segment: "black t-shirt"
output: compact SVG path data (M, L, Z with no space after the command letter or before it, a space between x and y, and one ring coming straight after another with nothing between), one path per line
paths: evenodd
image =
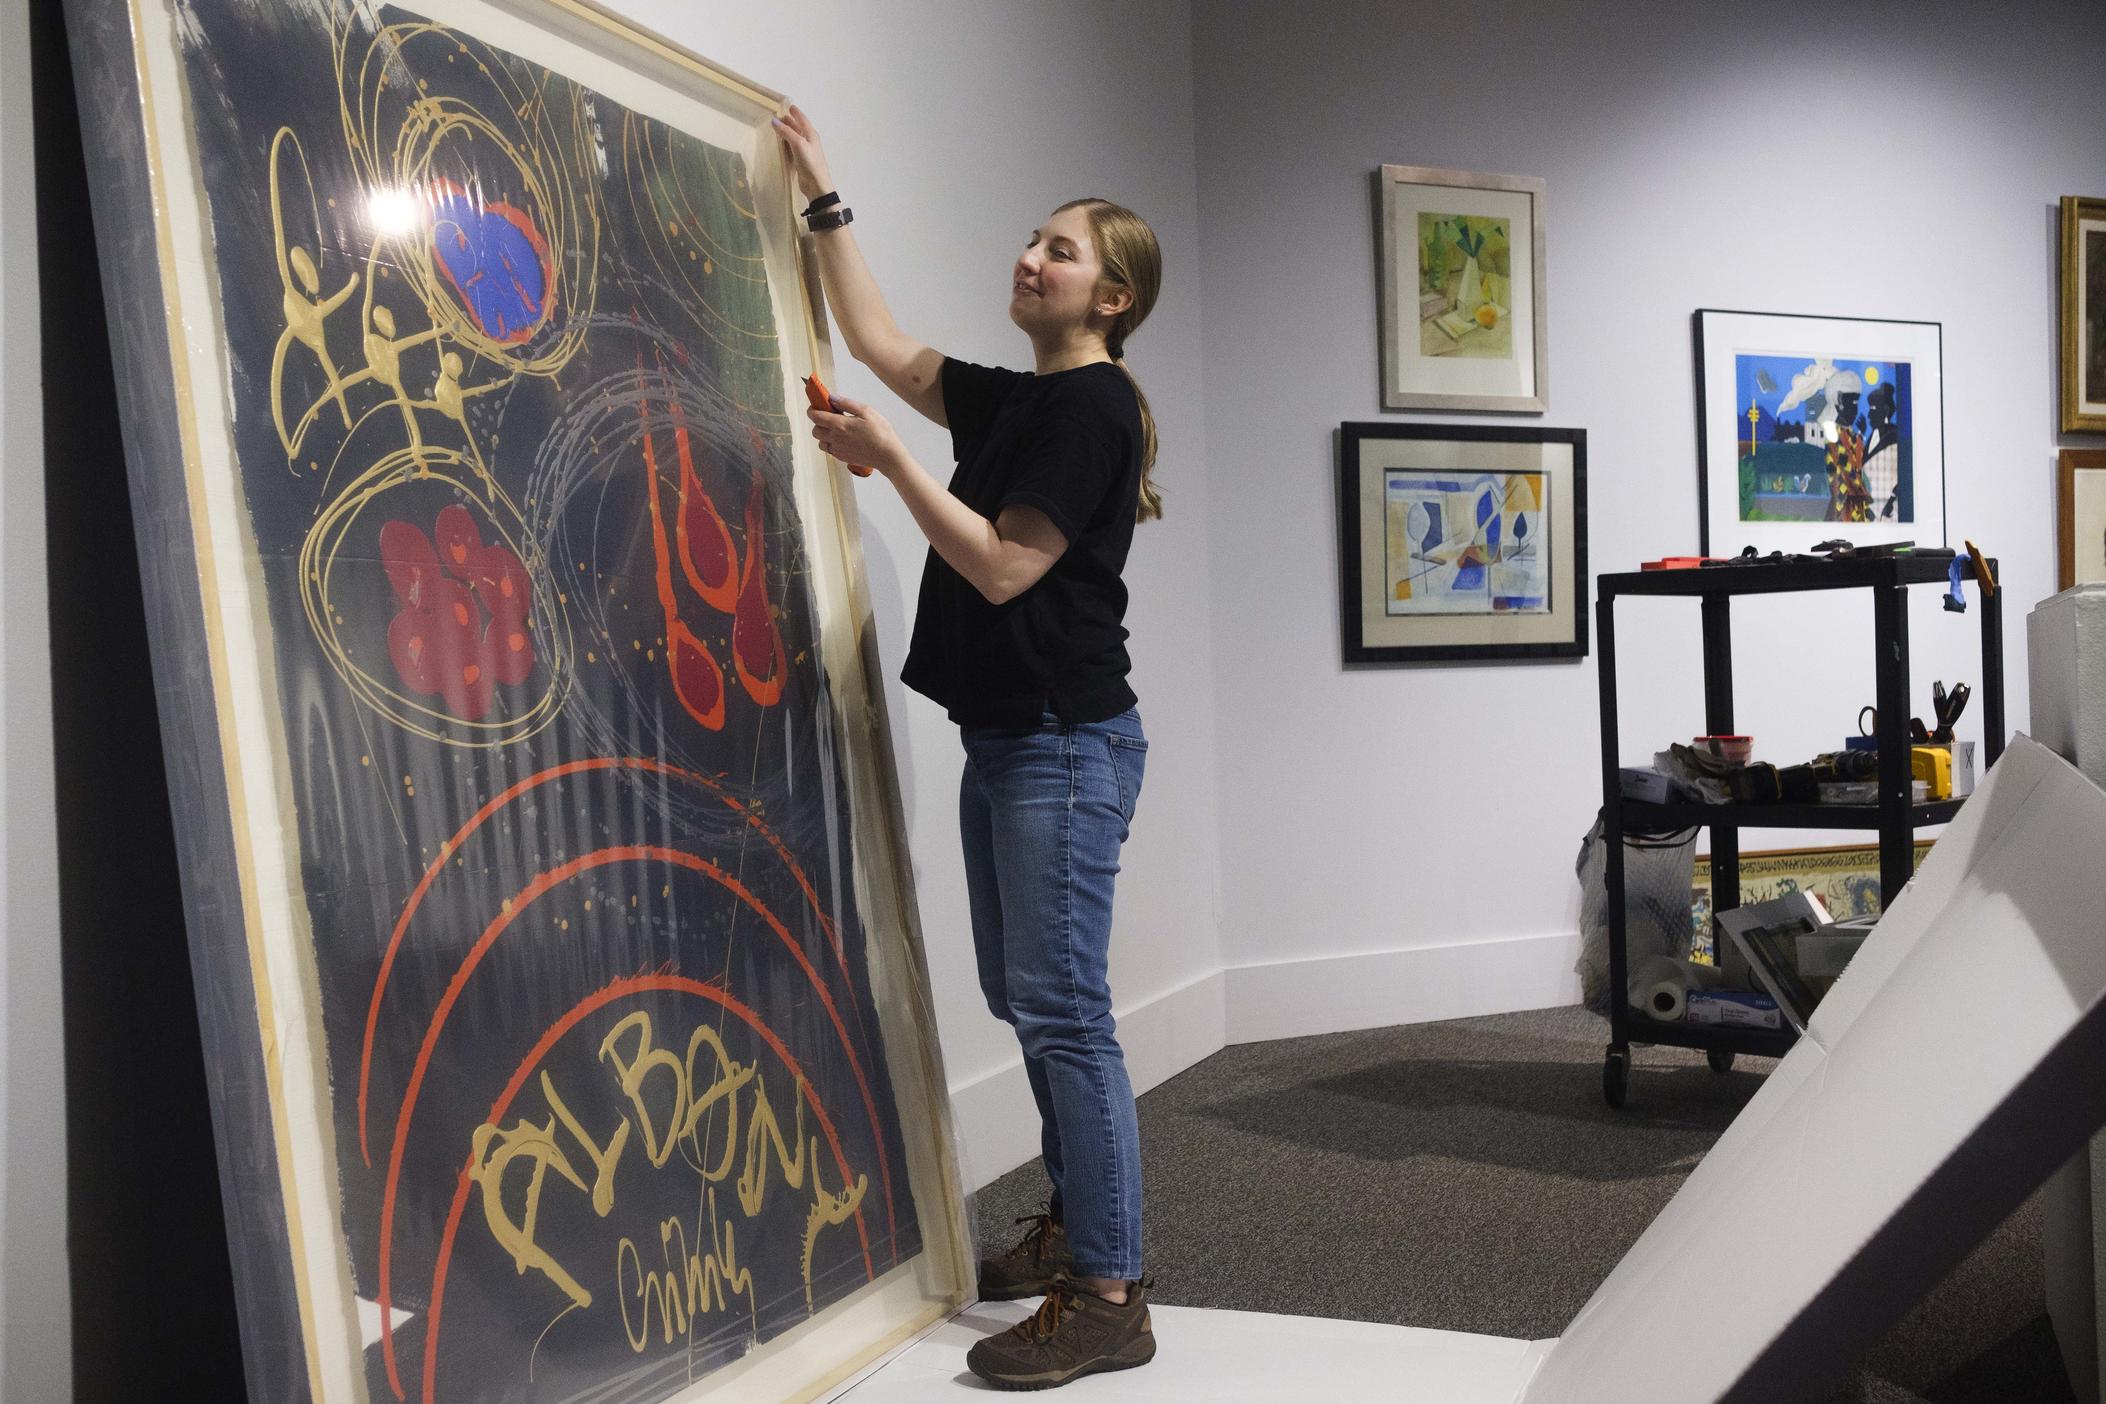
M1066 723L1108 720L1135 705L1123 618L1128 596L1121 576L1135 526L1144 439L1138 400L1125 371L1111 363L1095 363L1042 376L945 359L941 384L957 465L949 490L991 522L1011 503L1041 510L1065 536L1069 546L1037 583L1003 605L992 604L932 549L927 556L903 682L941 704L960 726L1031 728L1049 710Z

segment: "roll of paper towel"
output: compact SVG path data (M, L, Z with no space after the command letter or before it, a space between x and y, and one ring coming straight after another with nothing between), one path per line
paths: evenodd
M1663 1022L1679 1021L1685 1013L1685 996L1688 989L1715 989L1721 984L1721 973L1716 967L1655 954L1640 962L1633 971L1628 988L1628 999L1631 1007Z

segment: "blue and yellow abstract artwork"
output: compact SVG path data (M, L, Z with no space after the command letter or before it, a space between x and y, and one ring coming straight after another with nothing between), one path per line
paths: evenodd
M1736 424L1739 521L1902 523L1914 521L1913 368L1908 360L1870 360L1829 355L1736 354Z
M1548 475L1541 472L1470 472L1405 468L1387 470L1384 485L1387 588L1384 608L1389 615L1547 613L1551 611L1549 544L1545 539L1550 487Z

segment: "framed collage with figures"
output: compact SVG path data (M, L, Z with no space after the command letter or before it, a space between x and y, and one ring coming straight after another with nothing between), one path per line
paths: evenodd
M1703 554L1731 556L1752 545L1759 552L1804 553L1823 541L1842 537L1859 546L1905 542L1934 547L1946 543L1942 328L1938 323L1702 309L1693 314L1698 406L1698 473Z
M137 515L250 1386L259 1400L808 1399L957 1308L971 1291L963 1208L876 665L852 499L801 429L799 377L828 369L767 92L645 32L570 0L428 0L409 8L334 0L143 0L72 7L71 23Z

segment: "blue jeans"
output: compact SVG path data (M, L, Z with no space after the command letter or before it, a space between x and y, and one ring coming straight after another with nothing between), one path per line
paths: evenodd
M1015 1027L1041 1120L1044 1161L1053 1186L1053 1212L1063 1220L1079 1275L1133 1280L1141 1275L1141 1181L1136 1108L1122 1050L1116 1040L1106 973L1118 858L1142 785L1147 746L1137 709L1102 723L1065 725L1049 714L1035 730L965 729L959 815L980 984L994 1015Z

